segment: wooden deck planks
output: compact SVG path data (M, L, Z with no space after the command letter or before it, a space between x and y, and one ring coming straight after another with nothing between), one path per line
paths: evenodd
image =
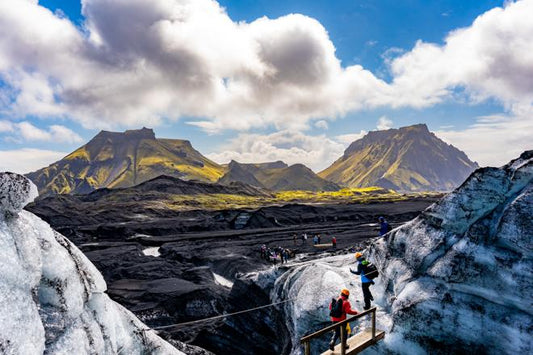
M370 346L376 343L380 340L384 338L385 332L376 328L376 336L374 340L372 340L372 328L365 328L364 330L349 338L348 339L347 344L349 345L349 349L346 349L346 355L355 354L360 352ZM341 354L341 347L340 343L334 347L334 351L328 350L322 353L321 355L337 355Z

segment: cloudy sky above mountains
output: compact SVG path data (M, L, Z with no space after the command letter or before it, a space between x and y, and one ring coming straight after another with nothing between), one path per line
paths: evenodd
M78 147L102 129L118 130L153 127L158 137L187 139L206 156L223 163L233 159L243 162L283 160L290 164L300 162L318 171L332 163L351 142L370 130L424 123L441 138L458 147L482 165L502 165L533 144L533 0L513 1L410 1L408 5L395 1L266 1L152 0L96 0L68 1L0 0L0 169L26 172L45 166Z

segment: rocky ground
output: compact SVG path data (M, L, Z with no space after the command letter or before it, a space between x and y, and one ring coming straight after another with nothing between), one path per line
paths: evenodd
M240 276L246 273L276 266L260 258L260 245L265 244L271 247L279 246L294 250L298 260L348 252L356 246L377 235L377 218L384 215L394 227L414 218L438 198L416 198L405 201L364 204L310 205L290 205L265 207L254 210L176 211L146 208L141 201L133 209L131 203L126 210L120 201L106 204L106 210L95 211L93 202L73 204L69 197L59 196L39 200L27 208L75 243L97 267L107 281L109 297L125 306L151 327L155 327L195 320L271 303L269 294ZM185 341L217 353L232 351L238 353L255 352L276 354L287 353L291 347L291 340L281 313L274 308L268 308L243 317L235 317L183 327L168 328L160 333L164 338ZM332 236L337 237L337 249L313 247L312 237L316 232L322 235L322 243L330 242ZM301 239L302 232L311 236L304 244ZM298 234L295 243L292 233Z

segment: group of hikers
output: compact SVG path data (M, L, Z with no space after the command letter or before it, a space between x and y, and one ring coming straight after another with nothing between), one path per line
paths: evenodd
M288 262L289 258L294 257L294 251L287 248L283 248L280 246L274 248L270 248L263 244L260 249L261 258L273 263L274 265L277 264L278 258L282 264Z
M361 252L356 252L355 256L357 263L357 270L350 268L350 272L360 276L364 302L363 310L367 310L371 308L371 303L374 299L370 290L370 286L374 284L373 278L374 279L379 276L379 272L375 266L375 265L368 261ZM333 324L344 321L346 319L348 314L353 315L359 314L357 311L352 309L349 300L348 301L350 293L348 289L344 288L337 299L333 298L329 306L331 319ZM349 325L347 323L347 327L336 327L333 335L329 344L329 348L333 351L336 343L340 336L341 331L344 333L343 338L345 342L345 348L348 349L350 345L346 344L348 329Z
M362 252L356 252L355 256L357 264L357 268L348 270L353 274L360 276L361 284L364 302L363 310L367 310L371 308L371 303L374 299L372 294L370 288L374 283L374 279L379 276L379 272L374 264L367 260ZM342 289L338 298L333 298L329 306L331 320L334 324L346 320L348 314L353 315L359 314L356 310L352 309L349 301L350 291L345 288ZM276 264L278 259L283 263L288 262L289 258L294 256L294 251L280 246L271 249L264 244L261 247L261 258L267 260ZM349 326L347 323L347 327L336 327L333 335L329 344L329 348L333 351L342 330L344 340L346 343ZM384 217L379 217L379 236L383 236L392 229ZM321 244L321 235L316 233L313 237L313 245ZM302 245L307 243L308 237L307 233L302 233ZM332 245L336 247L337 242L336 238L332 235L331 240ZM297 242L297 234L293 232L293 239L295 246ZM345 349L350 347L345 343Z
M379 272L374 264L367 260L362 252L356 252L355 256L357 264L357 269L349 269L352 274L359 275L361 280L361 284L364 302L364 309L365 311L371 308L371 303L374 299L369 287L375 284L373 280L379 276ZM348 289L342 289L338 298L333 298L329 306L331 320L333 324L344 321L348 315L355 315L359 313L352 309L349 300L350 293ZM335 327L334 333L329 344L329 349L333 352L336 342L341 336L341 330L343 333L343 337L345 344L345 349L349 348L347 340L349 324L345 327ZM379 231L379 236L382 236L389 232L392 228L387 222L384 217L379 217L380 226Z
M318 245L322 243L322 238L321 234L315 234L313 237L313 245ZM306 245L307 243L308 237L307 233L303 232L301 236L301 245ZM334 249L337 245L337 239L335 236L331 236L331 237L330 241ZM293 241L294 245L297 245L297 234L293 232Z

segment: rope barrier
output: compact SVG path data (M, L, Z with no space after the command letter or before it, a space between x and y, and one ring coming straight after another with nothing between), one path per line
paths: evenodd
M237 315L246 313L262 309L290 302L295 300L295 298L290 299L265 305L253 308L232 313L225 314L197 320L180 323L173 324L169 325L156 327L148 329L143 329L144 331L153 330L160 330L170 328L174 328L179 327L186 326L207 321L224 318Z

